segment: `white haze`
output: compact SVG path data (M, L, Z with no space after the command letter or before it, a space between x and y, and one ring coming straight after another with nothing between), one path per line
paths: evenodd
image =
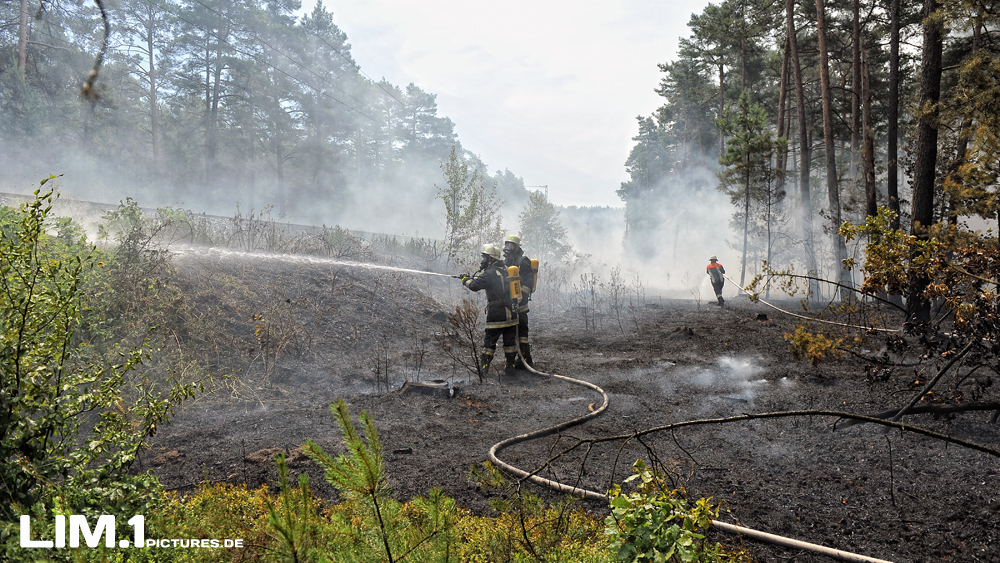
M324 0L335 21L352 41L352 52L364 72L376 80L383 77L395 84L412 83L438 96L439 113L453 118L461 142L495 169L509 168L531 185L548 185L553 203L565 206L623 206L615 191L628 177L623 167L638 131L635 116L651 114L664 101L653 91L662 76L656 65L673 60L679 39L690 34L686 23L708 3L703 0L681 3L650 0L530 0L492 0L467 3L455 0Z
M530 186L546 185L575 252L591 256L587 264L606 276L607 269L620 264L627 279L637 274L651 295L708 299L712 292L704 269L710 254L717 254L732 278L738 279L741 240L728 226L734 208L715 188L715 174L707 169L671 179L663 198L648 204L657 218L653 229L636 245L625 245L625 211L615 191L626 177L624 164L637 130L635 116L649 114L664 101L652 91L662 76L655 64L672 60L678 38L688 34L686 22L704 3L679 6L636 0L605 2L493 2L470 4L445 1L415 3L381 0L374 2L328 2L336 24L347 33L354 57L367 75L402 86L411 81L438 97L438 116L453 118L462 145L476 152L491 171L507 168ZM262 173L254 193L231 174L220 175L207 189L183 188L145 180L142 173L113 167L67 137L27 153L16 144L1 147L5 172L0 181L0 191L29 194L46 175L64 173L58 184L64 198L116 204L130 196L147 208L169 206L224 216L259 210L275 203L274 188ZM434 183L444 184L437 160L409 163L390 184L349 180L342 191L319 200L296 198L294 177L289 179L289 210L282 220L294 223L337 225L353 230L439 239L444 235L443 203L434 197ZM511 233L518 231L518 205L504 207L504 228ZM241 163L231 161L229 170L240 171ZM735 290L727 283L727 296Z

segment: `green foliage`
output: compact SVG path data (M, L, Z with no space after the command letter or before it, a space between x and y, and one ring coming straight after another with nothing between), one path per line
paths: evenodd
M637 563L696 562L733 562L747 560L743 552L729 553L719 544L711 545L704 541L704 533L718 515L719 508L710 504L710 499L699 499L692 507L680 490L668 490L663 474L647 468L642 459L633 464L633 474L624 482L636 482L636 492L625 493L617 483L611 491L612 514L606 518L606 534L613 537L611 546L617 560Z
M610 538L604 534L601 522L583 509L576 499L568 498L562 501L549 504L529 490L512 483L490 462L472 468L471 479L482 487L492 489L502 493L489 501L496 515L487 517L467 516L458 522L457 527L463 540L458 552L460 561L481 562L503 561L514 562L526 562L530 561L587 563L607 561Z
M732 221L733 226L744 231L745 241L748 236L761 240L754 246L763 250L762 257L769 260L771 247L773 243L774 207L785 194L776 192L776 180L778 172L774 167L773 160L777 151L784 148L784 139L775 140L764 110L760 105L752 103L748 92L742 92L735 111L726 111L717 123L726 140L726 150L719 163L726 167L717 174L720 181L718 189L727 195L736 208ZM744 253L744 263L748 259Z
M919 296L928 300L941 300L954 320L954 339L995 342L1000 336L1000 288L997 281L1000 277L1000 241L990 233L971 233L950 225L936 225L928 229L926 237L907 235L890 227L894 215L882 207L876 217L870 217L861 225L845 223L839 231L848 241L863 237L867 238L865 262L862 267L865 277L861 290L873 295L885 288L890 292L910 296L919 288L923 288ZM986 359L997 357L990 347L982 347ZM925 284L915 284L920 279L926 280Z
M135 200L128 198L116 208L105 213L99 229L99 238L111 243L106 267L110 281L110 290L107 294L105 317L115 321L131 319L140 311L158 308L153 305L161 285L160 279L164 277L168 255L159 245L159 234L171 224L145 215ZM150 324L141 329L149 329Z
M899 229L892 229L891 225L896 218L895 214L883 206L875 217L867 217L863 223L857 225L849 223L842 225L839 232L847 242L861 238L867 239L865 251L865 262L861 269L865 277L860 290L867 293L877 293L884 290L891 294L900 295L909 294L909 280L911 267L924 268L930 263L935 248L939 246L939 241L933 238L921 239L915 236L906 234ZM857 266L854 259L850 258L845 266L853 268Z
M303 450L326 471L327 480L337 488L350 496L358 495L375 500L385 497L390 490L384 471L384 462L382 456L382 446L372 419L365 411L361 414L360 419L365 435L365 440L361 437L347 410L346 405L341 398L335 405L331 405L331 410L339 426L349 453L331 459L320 446L309 440Z
M217 549L170 547L151 547L137 552L147 560L154 563L169 562L227 563L238 557L245 561L263 561L265 553L275 553L275 560L282 560L285 553L268 523L269 513L283 503L281 497L271 494L266 486L252 490L243 485L211 483L201 485L190 494L164 493L161 507L151 514L147 526L147 537L154 538L227 539L243 539L245 548ZM136 557L136 552L131 552L129 557ZM310 499L315 504L319 499Z
M53 513L141 513L152 504L158 484L149 472L131 476L130 469L141 449L178 402L194 393L191 386L175 386L162 393L154 391L147 380L132 381L125 377L145 360L142 348L121 353L114 364L86 361L88 347L73 336L86 318L84 287L89 274L97 267L97 250L84 244L72 226L60 221L55 237L47 233L52 197L51 191L22 206L17 213L4 212L0 238L0 270L3 274L0 295L0 442L0 496L1 540L16 534L15 518L20 514L29 514L49 523Z
M832 339L823 334L812 333L807 330L805 324L796 326L794 333L785 333L784 337L789 343L789 349L797 360L806 359L814 366L824 359L838 356L841 352L840 347L843 342L841 338Z
M244 539L244 549L150 548L130 553L130 561L223 563L234 560L274 562L295 560L320 562L389 561L379 539L370 505L349 500L331 505L311 495L308 487L290 485L287 473L280 493L270 493L266 486L251 491L243 485L205 484L185 496L166 493L147 524L147 538ZM389 539L394 561L449 562L506 562L597 563L608 561L609 540L600 521L571 502L545 506L537 496L525 495L523 503L509 502L495 516L475 516L455 506L454 501L435 489L426 497L403 503L383 499L388 528L395 530ZM292 540L298 547L294 552L290 546ZM510 485L500 476L503 488ZM279 465L279 480L283 471Z
M426 499L416 499L406 507L388 497L389 487L385 474L381 442L372 419L365 411L359 416L364 433L363 438L352 420L343 399L331 406L347 448L347 453L332 458L310 440L302 449L325 470L328 482L344 493L346 501L340 510L331 514L339 548L329 558L333 561L384 561L395 562L410 558L418 560L447 560L456 541L453 528L456 511L454 501L446 497L438 490L433 490Z
M484 173L477 168L470 169L470 164L457 153L453 146L447 161L441 164L447 182L447 186L437 187L437 197L443 201L445 208L446 242L449 258L468 267L477 262L480 249L484 244L497 244L503 237L501 209L503 202L496 196L496 183L487 189Z
M288 475L288 468L283 455L279 454L276 461L280 480L280 503L268 504L268 526L277 533L280 545L284 548L279 559L286 559L298 563L305 560L317 530L317 523L315 502L308 486L308 476L304 474L299 476L299 485L297 490L290 485Z
M567 259L572 254L572 248L567 239L567 230L559 221L558 217L559 213L553 204L549 202L546 194L540 191L529 192L529 202L523 212L519 215L522 246L530 250L530 255L544 264L553 264Z

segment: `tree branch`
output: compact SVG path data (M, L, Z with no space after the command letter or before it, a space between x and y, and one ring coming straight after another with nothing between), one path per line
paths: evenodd
M71 50L69 48L57 46L41 42L29 40L25 43L33 45L38 45L58 50L69 51Z
M896 415L891 418L893 422L897 421L903 416L933 388L940 379L953 365L967 354L977 342L972 340L941 369L938 373L906 407L898 411Z

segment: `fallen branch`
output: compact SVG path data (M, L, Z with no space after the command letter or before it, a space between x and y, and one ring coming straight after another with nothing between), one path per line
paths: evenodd
M691 426L734 423L760 419L768 419L821 416L828 416L871 423L921 435L981 452L1000 458L1000 450L920 427L870 416L838 411L816 410L803 410L799 411L784 411L754 414L745 414L732 417L712 419L703 419L674 423L625 434L599 438L578 439L576 443L550 458L532 472L522 472L521 477L535 476L555 461L565 456L582 445L591 445L604 442L623 441L633 440L646 435ZM571 494L575 494L593 499L605 499L607 494L597 493L563 485L561 489L556 489Z
M784 273L771 271L769 274L773 277L785 277L803 279L822 282L857 293L858 293L893 307L904 313L907 312L905 308L889 300L874 294L863 291L858 288L816 276L805 275L801 274Z
M895 422L899 420L931 390L945 373L959 360L965 356L972 348L976 340L972 340L941 369L938 373L907 406L900 410L890 419Z
M995 411L1000 410L1000 403L972 403L963 405L930 405L912 408L905 413L909 415L922 414L930 414L937 415L958 413L965 412L988 411ZM837 425L839 421L835 421L833 427L833 431L842 430L857 425L866 423L864 421L850 420L838 427ZM899 412L896 408L875 414L869 416L881 419L888 419Z

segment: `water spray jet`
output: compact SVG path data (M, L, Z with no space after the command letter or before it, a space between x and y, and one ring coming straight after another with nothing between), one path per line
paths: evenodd
M444 277L448 278L457 276L448 274L384 265L302 255L264 253L232 250L213 247L171 246L171 251L180 256L190 256L195 255L205 257L263 259L300 264L342 266L352 268Z

